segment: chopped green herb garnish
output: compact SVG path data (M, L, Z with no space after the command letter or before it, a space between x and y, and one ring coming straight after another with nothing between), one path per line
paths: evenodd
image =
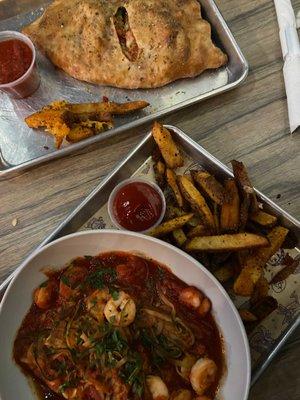
M119 299L119 291L113 288L110 288L109 291L111 295L113 300L115 301Z
M164 269L160 268L158 268L158 275L160 280L164 279L165 277L165 273Z
M119 376L123 379L125 383L131 385L133 393L141 396L143 392L144 388L144 384L145 380L142 367L143 367L142 357L136 352L132 352L128 357L128 361L124 364L119 373Z
M46 282L41 283L39 287L42 288L47 286L48 285L48 281L44 281Z
M89 285L94 288L101 289L102 289L109 283L113 283L116 279L116 273L115 269L111 268L104 268L106 269L101 269L94 271L87 276L86 280Z
M62 283L68 286L70 286L70 282L68 278L64 275L62 275L61 277L61 281L64 282Z

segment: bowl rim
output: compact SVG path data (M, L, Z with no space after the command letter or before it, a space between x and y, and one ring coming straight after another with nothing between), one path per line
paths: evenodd
M251 361L249 343L247 335L239 313L226 291L221 284L207 268L202 264L184 251L170 244L159 239L136 232L123 230L122 231L115 229L104 229L102 230L89 230L81 231L69 234L56 239L45 245L36 249L22 262L15 275L8 286L0 303L0 315L4 306L4 305L14 283L18 278L21 273L33 259L47 249L55 246L56 244L75 237L93 235L114 234L138 237L158 244L169 249L174 252L174 251L187 258L199 268L203 270L214 283L224 296L229 304L232 311L237 320L241 334L245 351L247 376L245 382L245 390L244 397L239 400L247 400L250 391L251 371Z

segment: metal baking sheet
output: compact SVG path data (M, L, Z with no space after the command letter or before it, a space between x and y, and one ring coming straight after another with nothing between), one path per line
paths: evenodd
M224 20L213 0L201 0L203 17L211 22L213 39L229 56L229 62L227 66L216 70L206 71L197 78L180 80L161 88L148 90L126 90L90 84L75 80L57 68L40 53L37 54L37 62L41 78L40 88L29 98L21 100L12 100L5 94L0 92L0 178L49 160L71 153L88 145L116 135L121 132L158 118L169 113L236 87L246 78L248 70L248 65L243 55ZM113 130L85 140L76 144L64 143L60 150L55 149L52 136L42 131L37 132L27 127L24 122L24 118L54 100L63 99L73 102L83 102L98 101L105 95L112 101L122 102L140 99L146 100L151 104L148 108L137 113L115 120L116 125ZM0 30L20 30L39 16L44 11L43 7L32 12L8 19L0 22Z
M38 248L62 236L78 231L88 229L103 229L113 227L107 212L107 200L114 187L121 181L132 176L143 176L149 179L153 178L153 173L151 157L154 147L154 141L150 132L133 150L86 198L58 227L55 231L42 242ZM272 294L279 300L279 308L263 321L249 336L252 361L252 383L254 383L269 364L277 352L294 330L300 323L300 276L299 272L278 285L272 288ZM176 127L167 125L174 133L176 141L180 146L185 158L185 171L198 165L204 168L221 179L233 175L228 168ZM278 216L281 224L289 228L293 233L297 241L296 248L288 251L294 256L300 253L299 247L300 241L300 222L295 219L258 191L256 191L260 199L264 204L265 209ZM284 256L283 249L272 258L272 273L276 273L280 267L280 259ZM13 272L0 287L0 297L4 292L14 274ZM244 298L230 295L237 306L247 302Z

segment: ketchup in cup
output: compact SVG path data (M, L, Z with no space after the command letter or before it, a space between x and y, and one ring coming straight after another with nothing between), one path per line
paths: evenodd
M35 63L35 58L36 56L35 49L30 39L26 36L18 32L9 31L0 32L0 90L6 92L10 97L17 98L23 98L32 94L38 87L40 82Z
M124 181L117 185L110 196L108 204L108 209L111 219L118 228L138 232L145 232L159 224L164 216L166 205L164 196L160 188L155 184L142 179L132 178Z

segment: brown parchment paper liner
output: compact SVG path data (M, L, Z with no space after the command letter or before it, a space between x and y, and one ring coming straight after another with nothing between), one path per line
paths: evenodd
M300 268L298 268L294 274L290 275L287 279L272 286L269 291L269 295L277 299L279 305L277 309L261 322L248 337L250 346L251 354L252 368L254 368L256 363L261 356L268 351L275 341L291 322L293 318L300 310ZM113 224L108 214L107 205L106 203L79 230L94 229L105 229L116 228ZM268 281L283 267L281 263L288 252L292 258L300 257L300 251L296 249L288 250L284 249L280 249L270 260L265 269L265 275ZM155 181L152 158L150 156L137 170L132 176L142 177L151 181ZM201 165L195 162L189 157L183 153L185 161L184 166L175 170L179 175L187 172L191 169L201 168ZM250 299L244 297L240 297L229 291L230 297L238 309Z

